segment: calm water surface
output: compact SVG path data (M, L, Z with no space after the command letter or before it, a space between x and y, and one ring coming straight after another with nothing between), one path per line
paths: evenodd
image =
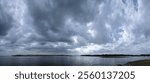
M122 65L127 63L128 62L135 61L139 60L150 59L150 57L146 56L139 56L141 57L136 56L132 57L132 56L127 57L123 57L117 58L116 57L112 58L101 57L85 56L1 56L0 59L0 65L3 66L109 66Z

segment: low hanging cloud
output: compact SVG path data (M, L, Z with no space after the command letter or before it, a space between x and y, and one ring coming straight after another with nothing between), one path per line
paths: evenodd
M3 55L8 55L8 53L16 54L20 53L24 54L29 53L42 53L55 54L59 53L68 54L82 54L113 53L121 53L134 54L149 53L150 47L147 47L150 45L149 40L150 42L150 30L149 26L150 16L150 12L148 11L150 7L150 2L147 0L110 0L112 1L106 0L12 0L0 0L0 53Z

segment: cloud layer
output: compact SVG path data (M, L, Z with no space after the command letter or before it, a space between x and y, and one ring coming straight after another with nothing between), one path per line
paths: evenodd
M150 23L149 25L150 18L150 14L149 10L150 8L150 4L149 0L90 0L12 0L0 0L0 51L1 55L7 55L10 53L17 54L21 53L25 54L30 53L48 53L55 54L59 53L68 54L83 54L112 53L122 53L133 54L150 53Z

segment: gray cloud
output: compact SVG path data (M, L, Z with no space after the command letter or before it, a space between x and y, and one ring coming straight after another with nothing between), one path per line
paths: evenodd
M69 19L71 19L76 22L78 22L83 25L92 20L95 14L95 11L90 9L89 6L88 0L75 0L77 1L69 0L60 1L52 0L44 0L38 1L34 0L32 1L28 1L29 12L33 18L34 22L33 22L35 26L35 30L42 36L43 36L46 41L55 42L71 42L71 36L76 35L78 32L81 36L83 34L79 32L81 31L75 31L78 29L73 29L71 28L76 28L78 27L70 26L65 26L65 21Z
M0 36L5 36L9 30L12 26L12 19L10 15L9 14L8 15L6 11L5 13L5 9L4 11L1 4L0 3Z
M149 47L147 47L150 43L149 44L150 38L150 30L149 26L150 16L149 7L150 9L150 4L148 0L143 1L141 0L111 0L113 1L105 0L13 0L15 1L7 0L0 0L0 52L4 54L8 52L25 53L67 53L74 54L101 53L148 53Z

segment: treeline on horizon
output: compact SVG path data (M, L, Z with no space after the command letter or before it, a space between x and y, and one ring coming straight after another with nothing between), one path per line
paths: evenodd
M86 54L84 55L79 55L82 56L150 56L150 54ZM41 55L37 54L38 55L34 54L18 54L14 55L11 56L71 56L67 54L66 55L64 54L60 55L62 54L57 54L59 55L55 54L51 55L53 54L48 55L44 55L40 54ZM72 56L73 56L73 55L72 54Z
M80 55L83 56L150 56L150 54L94 54L92 55Z

